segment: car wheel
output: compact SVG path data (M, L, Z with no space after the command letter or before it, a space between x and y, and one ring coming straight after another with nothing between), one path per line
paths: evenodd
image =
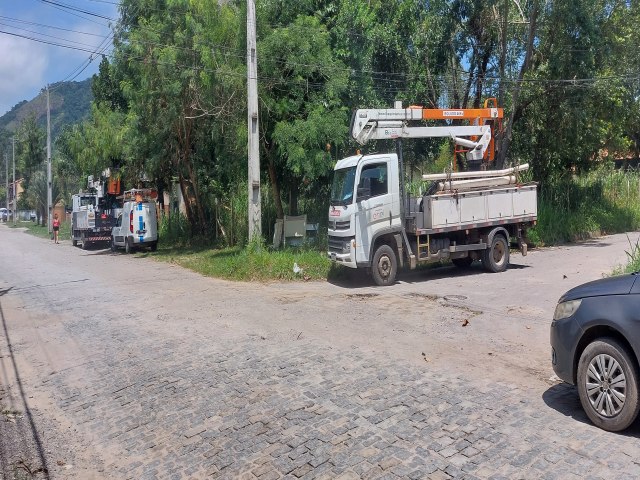
M454 265L459 268L466 268L470 267L473 262L473 260L471 257L467 256L468 257L456 258L451 260Z
M397 260L393 249L387 245L381 245L376 251L374 255L372 269L372 275L374 280L377 285L382 286L390 285L394 283L397 271Z
M125 252L126 254L130 254L132 252L132 248L131 243L129 238L126 238L125 241Z
M583 352L578 363L577 382L580 400L584 410L594 425L608 431L620 431L625 429L633 423L637 416L640 406L638 399L638 370L626 348L613 338L603 338L589 344Z
M491 272L496 273L506 270L509 263L509 247L507 241L504 236L500 234L496 234L493 238L490 247L482 252L482 263L485 269Z

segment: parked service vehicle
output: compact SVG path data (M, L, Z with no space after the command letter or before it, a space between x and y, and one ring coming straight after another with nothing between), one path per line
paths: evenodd
M560 379L576 386L582 406L590 419L596 426L609 431L622 431L635 421L640 408L639 393L640 369L640 274L636 273L592 281L569 290L559 299L550 330L553 369Z
M328 257L334 262L352 268L366 268L377 285L393 285L399 267L406 265L413 270L417 264L450 260L458 267L467 267L475 260L481 260L484 267L491 272L502 272L508 267L511 242L517 244L523 256L527 254L526 232L537 220L537 186L534 182L523 184L519 181L519 172L526 169L526 165L498 171L484 170L423 175L423 181L431 182L420 197L405 195L401 138L450 137L466 153L467 163L486 166L493 158L492 128L494 122L502 117L502 109L491 107L485 101L485 108L451 110L408 108L357 110L353 116L351 134L361 145L373 139L397 139L396 153L351 156L336 162L328 219ZM472 125L423 126L426 120L467 119Z
M9 212L7 208L2 207L1 209L0 207L0 220L5 222L8 220Z
M72 195L71 237L73 246L80 244L83 249L87 249L89 245L101 242L109 242L111 230L115 224L122 202L118 199L120 185L119 181L110 179L107 172L103 172L102 176L96 181L92 175L88 177L87 191Z
M123 248L127 254L135 249L148 247L153 251L157 250L158 238L156 199L155 191L148 189L133 189L125 192L122 213L117 217L116 223L111 232L111 248L114 252L118 248Z

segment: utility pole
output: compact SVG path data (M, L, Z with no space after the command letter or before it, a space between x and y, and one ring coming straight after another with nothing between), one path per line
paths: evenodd
M257 75L256 28L255 0L247 0L247 76L248 98L248 236L249 242L261 238L261 203L260 180L259 137L258 108Z
M50 108L49 85L47 85L47 201L48 223L48 232L52 234L52 212L53 208L52 201L52 179L51 156L51 138L50 115Z
M17 204L17 190L15 172L15 135L12 140L13 146L12 152L13 160L13 189L12 187L13 192L12 213L13 221L15 227L16 222L17 208L16 210Z
M8 210L9 206L9 180L8 159L8 155L6 151L5 151L4 155L5 163L5 172L6 192L6 201L5 205Z

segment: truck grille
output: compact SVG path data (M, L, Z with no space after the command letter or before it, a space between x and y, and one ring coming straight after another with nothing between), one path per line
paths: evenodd
M335 231L341 231L348 230L350 227L350 220L341 221L333 220L329 222L329 228Z
M333 252L341 254L345 253L343 249L345 243L350 241L353 237L339 237L328 235L328 246L329 252Z

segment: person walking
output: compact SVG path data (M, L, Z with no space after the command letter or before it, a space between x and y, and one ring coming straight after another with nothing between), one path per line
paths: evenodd
M57 212L54 216L53 222L52 224L53 228L54 240L56 244L59 244L58 235L59 235L60 221L58 217L58 216Z

